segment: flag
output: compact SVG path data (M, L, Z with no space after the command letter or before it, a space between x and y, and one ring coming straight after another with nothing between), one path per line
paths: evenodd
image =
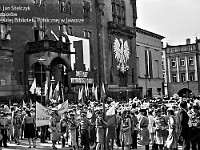
M36 78L34 78L34 80L31 86L30 90L31 94L35 94L36 86Z
M87 98L88 94L88 86L86 82L85 84L85 95Z
M26 107L26 105L23 99L23 107Z
M50 114L50 110L45 107L41 104L36 101L36 127L45 126L45 125L49 125Z
M101 95L101 99L104 100L106 96L106 91L105 90L104 83L102 83Z
M53 91L52 82L50 86L49 96L49 100L53 99L52 98Z
M93 82L92 91L92 95L95 95L95 87Z
M113 104L106 113L106 115L108 127L111 126L115 126L116 121L115 108L115 104Z
M97 88L96 86L94 93L96 101L97 99L98 101L98 97Z
M83 87L80 91L80 88L79 91L78 100L81 100L83 97Z
M63 88L61 89L63 102L65 102L64 97L64 93Z
M115 104L113 104L106 113L106 116L110 116L115 115Z
M47 96L48 92L48 78L47 76L45 83L45 96Z
M32 107L32 102L31 98L29 103L30 107L31 109Z
M54 90L53 97L56 101L59 97L59 80Z
M63 103L62 104L59 110L58 111L59 116L60 115L66 112L68 112L68 106L69 108L68 100L67 100Z

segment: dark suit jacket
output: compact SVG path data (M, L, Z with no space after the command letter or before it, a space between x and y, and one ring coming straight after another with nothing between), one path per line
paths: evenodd
M189 117L186 111L182 109L179 111L179 130L180 136L184 137L188 137L189 135L189 124L188 126Z

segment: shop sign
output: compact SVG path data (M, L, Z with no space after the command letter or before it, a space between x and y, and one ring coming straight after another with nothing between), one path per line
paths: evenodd
M90 84L94 83L94 79L90 78L71 78L71 83L76 84L83 84L87 83Z

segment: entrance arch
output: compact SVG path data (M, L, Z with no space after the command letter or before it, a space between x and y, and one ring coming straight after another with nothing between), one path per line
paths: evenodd
M54 77L55 81L56 84L58 81L63 84L64 87L68 87L69 86L69 82L68 78L69 76L68 74L70 70L70 66L69 65L64 59L60 57L57 57L53 59L50 64L50 75Z
M193 92L191 90L187 88L185 88L181 89L177 94L180 96L178 97L189 97L191 95L189 94Z

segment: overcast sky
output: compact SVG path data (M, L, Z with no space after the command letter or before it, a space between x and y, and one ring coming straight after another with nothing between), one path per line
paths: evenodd
M191 40L191 44L195 42L195 37L196 37L200 38L200 0L137 0L137 14L138 12L137 26L141 28L161 35L165 37L166 37L163 41L165 45L167 41L171 45L185 44L185 40L188 38L192 39Z

